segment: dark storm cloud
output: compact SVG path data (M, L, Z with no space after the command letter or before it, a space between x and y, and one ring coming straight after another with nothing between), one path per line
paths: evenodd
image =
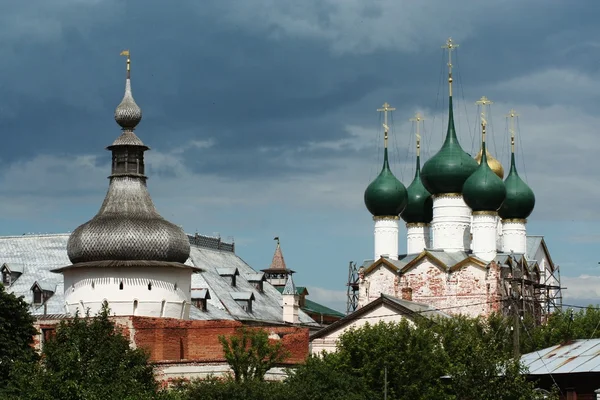
M440 87L440 71L445 67L439 46L411 51L375 49L367 54L333 53L325 40L291 35L266 22L262 29L247 29L219 16L227 9L217 3L146 1L59 1L54 5L4 7L5 18L16 17L9 26L17 32L1 43L11 56L3 68L0 129L10 133L8 144L0 150L3 163L45 152L97 154L119 134L111 115L122 94L124 62L117 53L128 46L132 52L134 93L145 114L138 133L147 144L164 152L194 140L215 139L211 151L198 156L192 148L179 154L193 170L235 178L276 174L309 173L315 170L310 160L323 154L303 153L304 163L282 164L281 155L309 143L347 137L346 125L374 121L374 108L384 99L391 99L401 115L412 113L416 105L433 106ZM469 95L478 85L488 85L554 65L558 67L586 59L586 49L573 47L557 58L556 42L564 48L587 33L593 18L586 14L582 2L575 6L549 2L545 8L524 5L519 11L509 10L472 21L474 34L462 43L457 61ZM331 3L319 6L316 15L319 26L330 26ZM382 11L363 9L364 18L376 18ZM348 151L331 150L327 156L348 155ZM38 29L28 32L19 24L32 24Z

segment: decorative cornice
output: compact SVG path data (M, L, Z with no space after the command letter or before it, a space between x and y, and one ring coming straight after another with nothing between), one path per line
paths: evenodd
M436 199L437 198L443 198L447 197L451 198L462 197L462 194L460 193L443 193L439 194L436 194L432 195L432 198Z
M415 223L407 223L406 226L408 228L427 227L428 227L431 225L428 223L417 222Z
M498 215L497 211L473 211L472 214L473 216L482 215L496 216Z
M393 220L398 220L399 218L399 216L374 216L373 219L374 221L390 219Z
M509 218L511 219L502 219L502 223L520 223L525 224L527 223L527 219L513 218Z

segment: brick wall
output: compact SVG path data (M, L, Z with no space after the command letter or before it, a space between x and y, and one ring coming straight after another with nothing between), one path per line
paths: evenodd
M243 326L241 322L224 320L210 321L191 321L163 318L131 317L131 322L135 346L145 348L150 352L151 360L155 362L177 361L181 360L201 362L210 362L225 361L221 345L218 338L220 335L229 336L235 334L236 330ZM290 356L285 363L290 364L296 364L304 361L308 354L308 342L309 333L307 328L270 325L254 326L253 329L263 329L267 331L274 340L281 340L285 349L289 352Z

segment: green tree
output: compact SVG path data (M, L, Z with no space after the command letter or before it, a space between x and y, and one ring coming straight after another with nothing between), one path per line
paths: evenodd
M528 317L524 321L524 331L521 337L521 352L526 353L561 344L577 339L581 339L600 338L600 308L591 305L586 308L575 311L572 309L558 310L552 313L544 324L540 325L535 325Z
M222 346L226 360L233 371L234 379L237 382L251 380L263 380L265 375L269 369L284 361L288 356L280 341L270 341L266 332L261 329L250 329L242 327L233 335L229 337L223 336L219 336L219 340Z
M12 398L48 400L52 399L73 400L86 399L95 400L150 399L156 397L158 384L154 376L153 366L149 364L147 355L142 349L132 349L128 339L123 336L109 317L109 310L105 307L96 317L76 317L61 322L57 327L55 336L45 343L40 364L32 364L22 372L29 372L29 376L21 375L13 389Z
M20 371L23 368L22 363L33 363L37 358L37 354L32 346L34 336L37 332L33 325L34 319L28 311L28 306L22 297L17 297L12 294L6 292L4 286L0 283L0 343L3 343L0 347L0 388L4 388L9 384L10 376L18 372L13 370L17 367Z

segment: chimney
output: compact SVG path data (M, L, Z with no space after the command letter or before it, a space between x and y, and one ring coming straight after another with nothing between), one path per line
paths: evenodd
M412 292L413 292L412 288L408 287L403 287L401 290L401 295L403 300L412 301Z
M283 321L288 323L297 324L299 323L299 297L291 274L289 274L284 288L282 293L283 307Z

